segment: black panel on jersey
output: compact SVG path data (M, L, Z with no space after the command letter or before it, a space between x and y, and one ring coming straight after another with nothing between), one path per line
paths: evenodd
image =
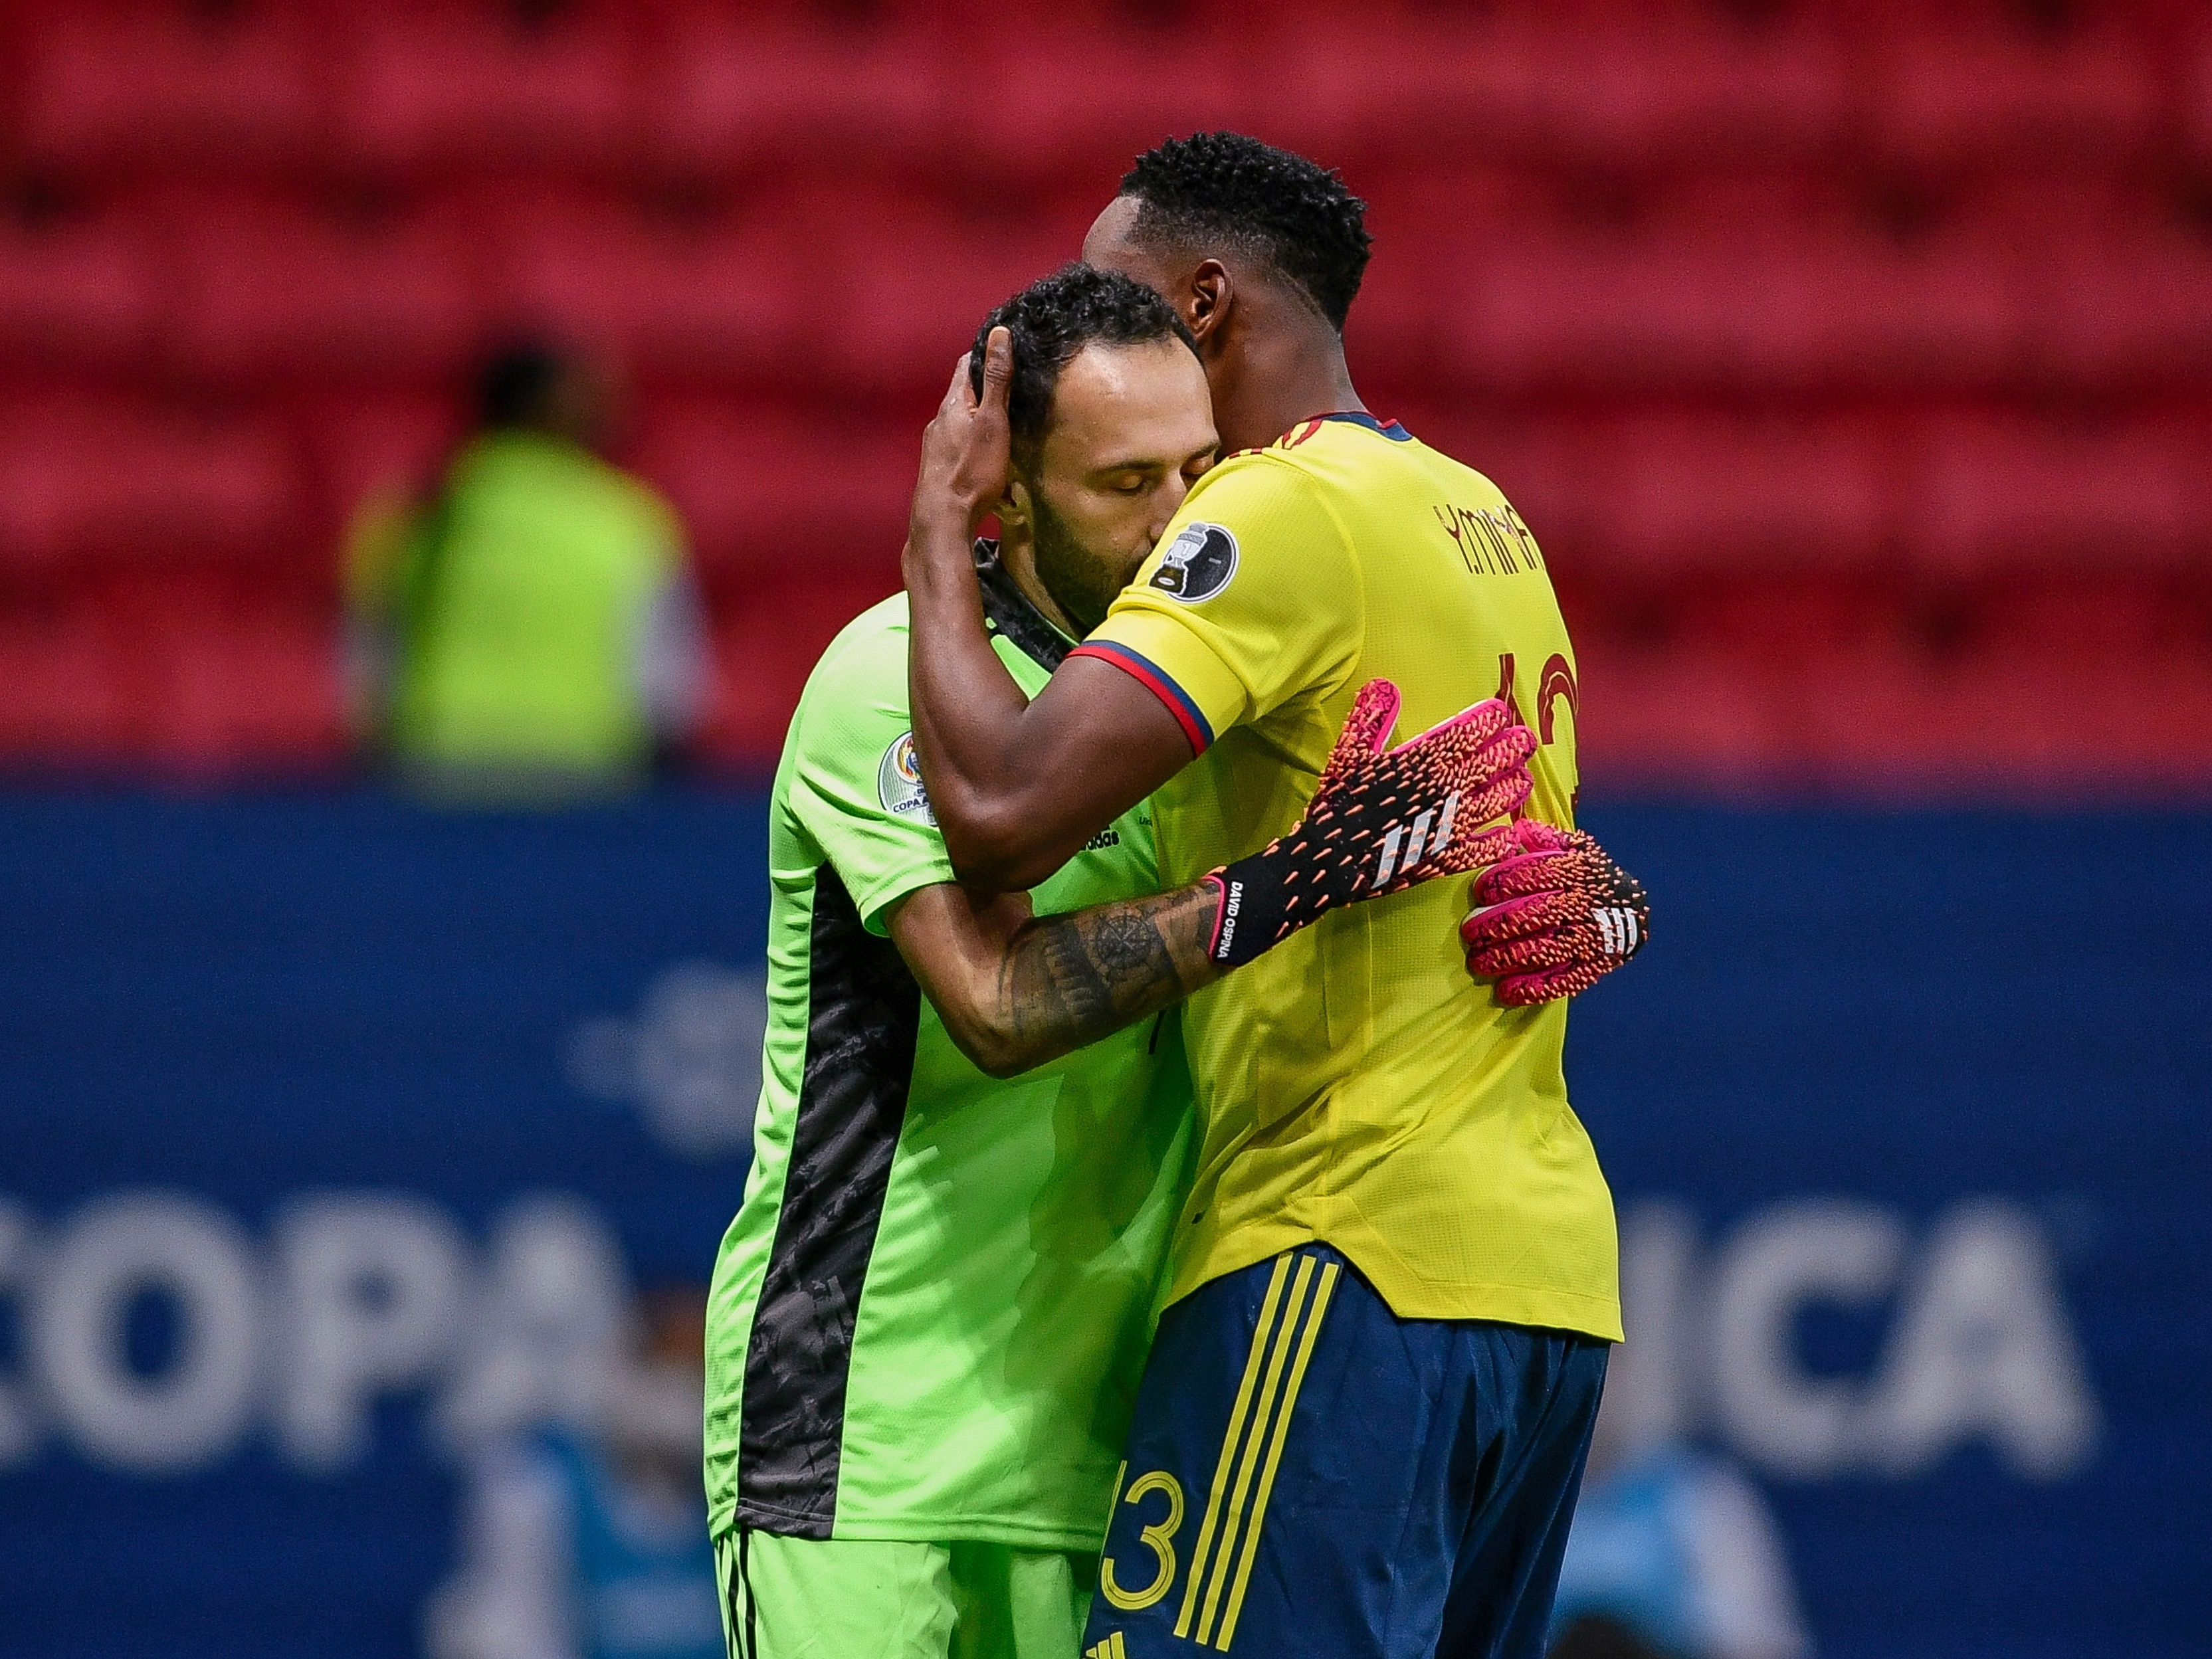
M1073 645L1029 600L999 561L997 542L981 538L975 544L975 559L983 608L989 622L1024 653L1048 671L1056 671Z
M806 1051L783 1197L746 1353L738 1464L738 1521L779 1534L822 1540L831 1536L857 1308L878 1231L908 1099L920 1018L921 991L892 941L869 934L835 868L826 862L816 872L809 972L810 1006Z

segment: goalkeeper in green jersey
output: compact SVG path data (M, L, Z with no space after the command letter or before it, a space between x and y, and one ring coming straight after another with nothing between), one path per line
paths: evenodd
M716 1267L708 1315L706 1472L729 1646L738 1659L943 1659L950 1654L1066 1659L1076 1651L1191 1150L1191 1094L1172 1004L1230 970L1211 956L1223 888L1211 880L1160 894L1149 807L1135 805L1028 893L983 897L957 886L918 771L908 710L908 607L902 593L849 623L817 665L793 720L771 799L770 1015L753 1168ZM1012 331L1014 465L997 546L977 544L981 596L996 655L1032 694L1108 610L1217 447L1205 380L1187 333L1164 301L1129 279L1077 265L1024 289L989 319ZM1528 789L1516 726L1479 767L1462 728L1447 760L1425 739L1381 753L1389 720L1346 756L1333 853L1372 858L1350 835L1383 834L1378 799L1449 824L1463 787L1470 826L1497 814L1474 803Z
M1115 1018L1092 957L1109 946L1066 913L1158 893L1150 820L1139 805L1023 899L970 902L955 881L916 769L907 712L907 609L902 593L862 614L833 641L811 677L792 723L771 798L770 1016L752 1172L716 1267L708 1323L707 1482L734 1656L1073 1655L1148 1333L1152 1299L1187 1176L1191 1102L1176 1021ZM1141 557L1216 445L1201 374L1166 307L1133 284L1085 272L1018 295L1008 319L1040 351L1064 429L1083 414L1122 473L1104 492L1082 490L1091 522L1066 522L1036 495L1030 515L1003 514L1000 550L979 549L995 649L1024 686L1039 688ZM1131 422L1099 368L1123 368L1155 418ZM1173 929L1173 909L1130 915L1124 925ZM1203 961L1205 934L1194 916L1190 961ZM1168 981L1150 1006L1163 1009L1184 988ZM1069 924L1042 935L1030 910Z

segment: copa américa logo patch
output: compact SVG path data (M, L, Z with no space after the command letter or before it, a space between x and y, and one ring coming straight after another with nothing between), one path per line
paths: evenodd
M884 810L896 817L915 820L934 828L937 823L921 781L913 736L910 731L899 736L885 750L878 768L879 799Z
M1211 598L1224 588L1237 570L1239 546L1233 534L1223 526L1195 520L1183 527L1167 549L1161 563L1150 580L1149 586L1166 592L1182 602L1194 604Z

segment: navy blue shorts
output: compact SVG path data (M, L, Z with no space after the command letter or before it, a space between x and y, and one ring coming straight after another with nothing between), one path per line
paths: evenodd
M1199 1650L1349 1659L1539 1659L1607 1358L1608 1344L1589 1337L1480 1322L1401 1320L1338 1251L1313 1244L1209 1283L1166 1311L1145 1371L1083 1646L1086 1659L1198 1659Z

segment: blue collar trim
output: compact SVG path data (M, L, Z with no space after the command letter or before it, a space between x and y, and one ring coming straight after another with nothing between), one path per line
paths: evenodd
M1365 411L1340 411L1320 417L1326 421L1351 422L1374 431L1395 442L1411 441L1412 435L1402 424L1394 420L1386 422Z

